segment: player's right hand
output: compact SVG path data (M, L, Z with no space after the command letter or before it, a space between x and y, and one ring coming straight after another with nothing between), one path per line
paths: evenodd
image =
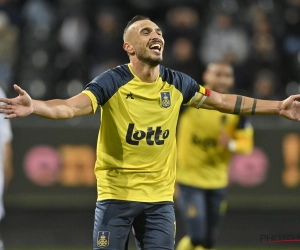
M4 103L5 104L0 104L0 113L5 114L4 119L9 119L19 117L23 117L27 116L32 113L33 113L33 103L31 98L25 90L21 89L18 85L14 84L14 89L18 92L19 96L14 98L0 98L0 102Z

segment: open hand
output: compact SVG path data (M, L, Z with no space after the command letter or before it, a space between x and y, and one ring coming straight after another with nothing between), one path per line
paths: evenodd
M300 94L296 95L293 95L289 97L282 102L282 106L280 111L279 114L284 117L288 119L299 121L300 121L300 102L296 100L299 99L300 99Z
M14 88L19 95L20 96L13 98L0 98L0 102L4 103L5 104L0 104L0 113L5 114L6 114L5 119L9 119L19 117L23 117L27 116L33 112L33 107L31 98L26 91L22 89L17 85L15 83Z

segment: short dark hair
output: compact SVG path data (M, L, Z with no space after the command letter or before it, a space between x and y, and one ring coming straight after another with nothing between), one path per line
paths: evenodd
M145 16L139 15L137 15L133 17L128 23L124 30L123 37L124 38L125 38L125 34L130 26L134 23L138 21L145 20L149 20L151 19Z
M229 62L225 60L216 60L218 61L213 61L207 64L206 66L206 70L208 70L208 68L212 65L226 65L232 68L233 70L233 65Z

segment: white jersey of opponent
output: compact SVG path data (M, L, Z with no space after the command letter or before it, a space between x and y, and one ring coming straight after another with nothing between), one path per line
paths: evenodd
M4 215L3 195L4 189L4 159L3 159L5 144L11 141L12 139L12 132L10 122L9 120L5 119L3 114L0 114L0 219L2 219ZM1 98L5 97L5 95L2 89L0 87L0 96Z

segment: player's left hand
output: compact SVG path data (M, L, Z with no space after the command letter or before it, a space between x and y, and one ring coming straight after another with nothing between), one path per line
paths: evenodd
M293 120L300 121L300 102L296 100L299 99L300 99L300 94L296 95L293 95L289 97L282 102L282 106L280 111L279 114L284 117L288 119Z

